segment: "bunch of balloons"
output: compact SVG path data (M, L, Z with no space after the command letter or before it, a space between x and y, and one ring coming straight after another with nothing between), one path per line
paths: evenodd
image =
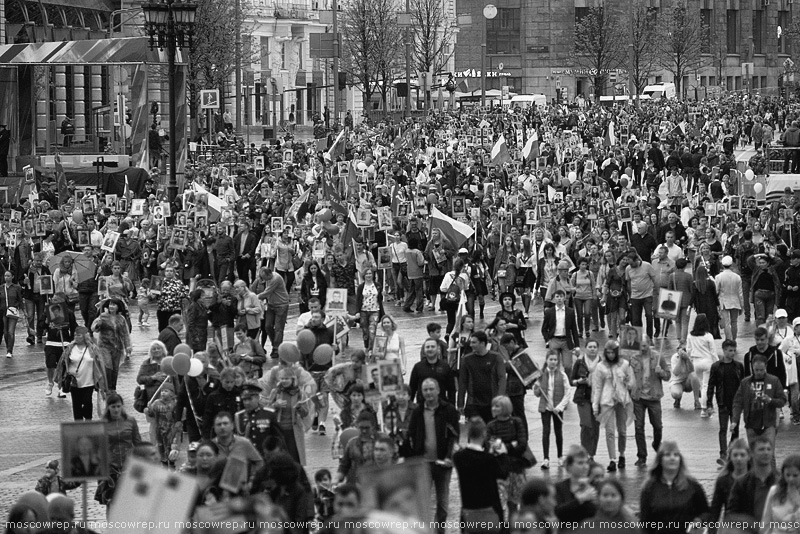
M192 358L192 350L187 344L179 344L174 350L174 356L167 356L162 359L160 365L161 371L170 376L181 376L198 377L203 371L203 363L198 359Z

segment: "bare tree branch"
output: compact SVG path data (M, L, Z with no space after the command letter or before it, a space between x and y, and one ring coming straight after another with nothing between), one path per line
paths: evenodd
M599 96L603 94L607 77L610 72L623 67L626 55L625 46L625 35L618 22L620 17L609 8L599 7L593 7L588 9L588 14L576 24L575 33L575 64L588 70L593 82L595 95Z
M661 66L672 73L678 98L683 98L683 78L687 73L697 69L701 66L702 57L706 36L706 26L702 24L699 13L690 13L685 6L675 5L668 14L665 21L659 25L661 29L661 34L658 39L660 50Z
M442 70L454 52L454 47L450 47L455 34L454 29L447 19L442 0L410 0L413 40L413 48L414 60L417 70L427 72L432 70L436 73Z
M628 64L630 70L629 76L633 82L636 95L640 95L647 84L650 77L654 76L658 68L659 55L657 22L654 17L649 15L648 8L638 3L636 8L631 14L631 25Z

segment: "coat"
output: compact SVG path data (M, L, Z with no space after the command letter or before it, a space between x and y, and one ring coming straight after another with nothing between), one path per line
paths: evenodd
M124 355L126 355L131 348L131 344L130 335L127 322L124 316L120 315L111 315L108 313L103 313L92 323L92 330L98 333L97 345L105 363L105 367L114 371L118 371L120 363Z
M299 463L304 466L306 465L305 433L310 427L315 414L314 406L302 388L295 388L296 393L290 395L281 388L276 386L271 392L268 400L267 405L276 412L276 420L280 421L282 417L281 414L282 410L291 410L293 434L299 457ZM286 408L279 408L272 405L277 400L287 400L290 405ZM299 406L305 406L305 411L301 412L295 407Z
M164 343L167 350L167 355L172 355L174 350L181 342L178 332L174 330L171 326L167 326L167 327L159 333L158 340Z
M105 361L96 345L94 343L87 345L90 354L93 359L93 373L95 385L95 390L104 394L107 392L107 386ZM73 348L76 344L73 342L65 347L61 357L56 367L54 378L54 383L59 385L68 368L68 363L67 359Z
M580 337L579 339L575 314L572 308L565 307L565 333L568 347L570 350L576 347L580 347ZM545 310L544 317L541 329L545 342L549 342L554 336L556 325L556 307L550 307Z
M436 436L436 445L437 449L436 456L438 460L452 459L453 445L457 444L460 436L459 413L453 405L445 401L439 400L439 404L434 411L434 424ZM425 452L425 427L424 414L425 406L423 404L416 407L411 415L408 432L410 447L410 456L423 456Z
M187 309L185 318L186 326L186 342L194 352L205 351L208 337L208 325L209 321L208 308L199 300L191 303Z
M779 379L772 375L766 374L764 381L764 395L767 400L764 410L763 423L765 428L777 426L777 421L776 408L782 408L786 403L786 395ZM749 376L742 381L734 397L733 412L733 421L738 422L740 417L743 417L745 428L750 428L761 430L752 426L751 427L750 416L756 396L751 385L753 381L753 376Z
M632 402L629 392L634 387L635 379L633 371L628 361L618 358L618 363L611 365L606 361L599 362L592 374L592 405L594 410L599 412L603 406L612 407L620 403L632 409ZM628 418L630 423L632 418Z

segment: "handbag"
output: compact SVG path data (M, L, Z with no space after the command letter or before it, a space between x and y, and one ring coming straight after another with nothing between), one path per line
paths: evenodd
M7 288L4 284L4 289L6 300L7 308L6 317L13 318L19 318L19 312L16 307L8 306L9 301L8 296Z
M83 353L80 360L76 370L75 374L72 374L67 371L63 373L59 386L64 393L69 393L72 389L78 387L77 383L77 379L76 375L79 370L86 353L87 348L84 348ZM65 360L65 365L68 366L68 364Z
M292 262L293 270L295 271L299 269L303 266L303 259L296 255L294 257L293 255L291 262Z
M134 400L133 407L138 413L143 413L149 401L149 397L147 391L145 387L137 384L134 394Z

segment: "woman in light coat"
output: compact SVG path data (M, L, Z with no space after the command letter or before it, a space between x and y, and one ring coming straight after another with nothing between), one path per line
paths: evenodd
M608 468L608 472L615 472L618 466L615 460L617 457L615 440L618 433L619 457L619 467L625 468L626 426L633 421L633 404L630 395L630 391L635 383L634 373L628 361L620 358L619 353L619 345L616 341L610 340L605 345L603 356L592 374L592 404L594 416L599 420L601 427L605 428L606 442L611 460Z

